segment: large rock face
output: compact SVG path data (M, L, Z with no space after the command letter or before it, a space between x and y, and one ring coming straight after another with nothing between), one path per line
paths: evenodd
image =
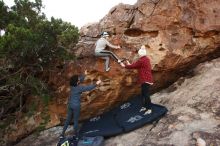
M82 98L82 119L90 117L103 112L125 100L133 94L139 94L139 85L136 84L136 72L123 69L111 59L111 68L110 72L104 72L104 60L94 57L94 45L99 36L100 32L104 30L109 32L113 35L111 42L117 45L121 45L122 49L117 51L113 50L119 57L128 57L131 61L135 60L135 55L134 50L138 48L142 45L147 45L151 47L147 51L151 61L155 84L152 87L152 92L168 85L173 82L184 73L200 62L207 60L220 55L220 37L219 33L220 29L220 8L219 10L220 0L211 0L207 1L197 0L190 1L182 0L140 0L134 5L128 5L120 4L112 8L106 16L97 23L88 25L81 28L81 39L74 51L80 60L71 64L66 72L61 74L61 77L67 77L66 81L72 73L81 72L86 69L90 72L86 84L98 78L103 80L103 85L93 92L84 94ZM69 90L68 83L62 82L57 85L59 95L56 102L51 107L51 114L58 117L59 113L65 116L65 111L60 109L65 109L65 105ZM59 80L53 80L55 83L62 78L57 78Z
M107 139L104 146L196 146L213 146L220 146L220 73L220 58L217 59L198 65L187 77L183 77L169 87L152 95L151 97L154 103L160 104L166 106L169 110L166 116L162 118L159 122L149 125L147 125L141 128L128 133ZM46 146L55 146L58 140L57 138L62 131L62 127L55 127L42 132L36 138L36 135L31 135L20 142L17 146L28 146L30 145L37 146L41 145ZM70 127L70 131L67 132L71 133L73 127ZM196 143L200 143L200 145L196 145Z
M85 85L95 81L99 78L103 80L103 84L95 90L82 95L82 101L81 120L100 114L107 110L128 99L131 95L139 93L139 86L136 82L137 77L135 71L129 71L121 68L118 64L111 60L111 70L108 72L104 72L104 60L94 57L94 45L99 36L102 31L107 31L112 34L111 43L122 46L122 50L112 50L121 58L125 57L132 61L136 59L134 51L142 45L147 45L151 48L146 51L151 60L153 74L155 83L150 91L154 92L169 85L175 81L181 76L199 63L220 56L220 0L138 0L135 5L128 5L120 4L112 8L106 16L97 23L92 24L82 27L80 31L81 37L80 41L73 50L79 60L69 63L60 70L48 75L50 87L54 89L56 94L49 106L49 111L50 119L46 127L52 127L61 123L62 124L66 115L66 107L70 89L68 83L71 76L76 73L82 73L86 68L89 73L85 81ZM38 115L35 115L29 119L22 120L16 124L14 131L9 132L6 139L13 141L33 131L36 127L40 125L41 121ZM185 100L184 97L181 96L181 100ZM22 121L31 121L25 123Z
M205 146L204 143L208 146L212 145L215 146L220 146L220 73L219 75L220 67L220 58L217 59L200 65L194 69L190 76L181 78L170 87L155 94L151 97L154 103L159 103L166 106L169 110L168 114L157 123L145 127L137 130L133 132L109 139L106 143L106 146L141 146L139 145L148 146L190 146L194 145L199 146Z

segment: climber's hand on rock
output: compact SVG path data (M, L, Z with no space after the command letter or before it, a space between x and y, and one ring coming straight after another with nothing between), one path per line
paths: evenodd
M84 72L85 75L88 75L88 71L86 69Z
M97 80L99 81L96 81L96 85L100 85L102 81L101 80Z
M127 65L130 65L130 63L127 59L126 61Z

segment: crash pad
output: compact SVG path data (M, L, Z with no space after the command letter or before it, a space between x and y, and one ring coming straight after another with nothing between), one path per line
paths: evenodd
M83 123L81 128L80 131L80 135L83 136L101 136L108 137L131 131L158 120L164 116L167 112L167 108L161 105L155 104L151 104L150 106L152 110L152 114L143 114L146 112L139 112L142 107L142 100L140 96L136 96L131 98L130 97L130 101L125 102L113 109L99 116L91 118Z

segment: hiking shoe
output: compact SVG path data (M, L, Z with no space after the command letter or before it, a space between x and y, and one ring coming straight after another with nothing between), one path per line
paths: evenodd
M139 112L146 111L146 108L144 107L142 107Z
M76 141L79 141L79 137L77 135L75 138Z
M110 68L109 66L106 70L107 73L110 69Z
M153 110L149 109L143 114L146 115L151 114L153 112L151 111Z
M61 135L60 134L59 139L64 139L66 137L63 135Z
M79 139L80 138L76 135L73 135L72 138L74 141L78 141Z
M118 62L119 63L121 63L123 61L119 59Z

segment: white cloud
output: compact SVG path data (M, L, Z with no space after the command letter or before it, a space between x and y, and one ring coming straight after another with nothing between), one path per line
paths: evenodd
M133 4L137 1L135 0L80 0L76 1L72 0L55 0L57 1L52 0L42 1L45 5L45 9L44 11L48 17L54 16L57 18L61 18L66 21L70 22L75 25L79 27L80 27L87 23L96 22L98 21L107 14L112 7L122 2L125 3L129 4Z
M88 23L97 22L107 14L111 8L120 3L130 4L134 4L138 0L42 0L43 4L46 7L43 11L49 19L52 15L56 18L60 18L65 21L70 22L75 25L79 27L80 27ZM4 2L11 5L13 4L13 0L5 0Z

